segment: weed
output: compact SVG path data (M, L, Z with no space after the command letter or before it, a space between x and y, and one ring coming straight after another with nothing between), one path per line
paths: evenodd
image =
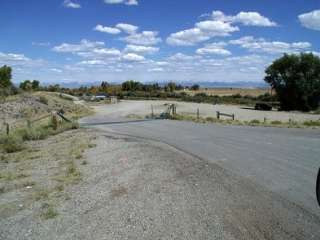
M57 215L58 217L58 213L57 211L52 205L48 204L46 205L48 206L46 206L41 214L41 218L45 220L52 219L56 217Z
M13 134L10 135L0 139L0 144L1 144L4 151L4 152L9 153L19 152L20 151L24 149L24 147L22 139L20 136Z
M281 121L277 120L273 121L271 121L271 124L274 125L279 125L283 124Z
M85 160L83 161L82 161L81 165L87 165L89 163Z
M258 124L260 124L260 121L256 119L252 120L248 123L255 125Z
M49 197L49 190L43 189L37 191L33 194L33 198L37 201L45 199L48 199Z
M305 126L312 127L320 127L320 120L316 121L311 120L303 122L304 127Z
M48 99L44 96L40 96L39 101L39 102L44 104L47 105L48 105Z
M87 145L89 146L87 147L92 148L94 148L98 145L96 144L91 144L93 143Z

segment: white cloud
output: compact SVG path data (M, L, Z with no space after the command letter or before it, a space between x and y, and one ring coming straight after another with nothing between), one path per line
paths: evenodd
M227 22L236 23L240 23L247 26L255 26L268 27L272 27L277 26L277 24L266 17L257 12L241 12L234 16L228 16L223 13L224 12L218 11L213 11L212 14L212 18L215 20Z
M158 68L154 68L148 69L148 72L162 72L165 70L163 68L159 67Z
M157 47L146 46L136 45L129 45L131 44L127 45L125 49L123 50L126 52L131 52L140 54L144 55L145 54L153 54L159 51L159 48Z
M176 53L178 54L175 54L169 57L168 60L171 61L181 62L186 61L191 61L195 59L196 58L197 58L196 56L192 56L181 53Z
M155 45L161 42L161 38L158 37L158 32L154 31L143 31L140 33L134 33L128 36L123 38L123 40L130 44L137 45L147 45L145 46Z
M308 42L298 42L290 43L278 41L268 41L262 38L255 38L251 36L247 36L236 40L232 40L228 43L235 45L238 45L252 52L263 52L272 54L287 53L303 52L306 51L311 48L312 45Z
M77 9L81 8L81 5L78 3L74 2L70 0L66 0L63 2L63 6L67 8L70 8Z
M299 20L303 26L309 29L315 30L319 30L320 32L320 8L319 10L315 10L311 12L302 14L298 16Z
M50 46L52 44L49 42L32 42L32 46L38 46L42 47L46 46Z
M143 61L146 59L142 56L134 53L130 53L123 55L122 58L124 61L134 62L138 62Z
M232 24L221 21L216 21L206 20L208 21L203 21L196 23L194 28L188 29L178 32L172 34L167 38L167 42L169 45L182 46L191 46L201 42L206 41L212 38L212 37L216 37L229 36L231 32L239 31L239 28L231 25Z
M128 34L134 34L138 29L138 27L137 26L125 23L119 23L116 25L116 29L117 28L127 33Z
M213 43L205 45L203 48L200 48L196 50L196 53L202 55L212 55L229 56L233 54L228 50L224 49L224 45L225 47L227 44L223 42L219 42L221 43Z
M105 26L98 24L100 25L97 25L94 29L94 31L98 31L100 32L107 33L115 35L121 33L121 31L117 28L109 27Z
M56 52L74 53L79 52L83 52L88 51L93 49L102 47L105 45L104 42L92 42L85 39L84 39L80 41L80 44L72 44L64 43L58 46L55 46L52 50Z
M18 62L16 61L23 62L30 61L31 59L26 57L25 55L21 54L8 53L8 54L0 52L0 61L4 61L2 62L9 61L7 62L13 61Z
M138 5L138 1L136 0L104 0L105 3L110 4L119 4L134 5Z

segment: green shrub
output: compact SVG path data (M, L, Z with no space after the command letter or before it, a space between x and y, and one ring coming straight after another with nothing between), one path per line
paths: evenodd
M320 127L320 120L312 121L314 120L311 120L303 122L303 125L311 127Z
M40 96L39 101L39 102L44 104L47 105L48 105L48 99L44 96Z
M252 120L251 119L250 124L260 124L260 121L256 119Z
M274 125L280 125L283 123L281 121L277 120L273 121L271 121L271 124Z
M2 149L3 147L4 152L8 153L12 153L20 151L24 149L24 147L23 142L21 137L16 135L10 135L5 137L0 140L0 144L2 144Z
M51 132L49 128L41 127L36 127L38 128L32 127L28 128L26 128L19 130L19 133L23 140L25 141L42 140L47 138L49 134L50 136L51 134Z

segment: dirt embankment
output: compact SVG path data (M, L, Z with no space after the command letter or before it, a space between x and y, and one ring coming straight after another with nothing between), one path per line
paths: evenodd
M49 114L53 111L57 111L63 109L67 115L72 116L82 116L87 114L90 110L86 107L80 104L75 104L72 99L64 96L57 93L41 92L36 92L32 93L25 93L9 97L5 103L0 104L0 119L1 123L6 122L12 125L16 125L23 124L27 119L32 120L37 119Z

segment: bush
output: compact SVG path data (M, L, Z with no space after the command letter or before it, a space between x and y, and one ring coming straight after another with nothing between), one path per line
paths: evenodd
M19 133L22 138L24 141L41 140L46 139L50 134L51 136L52 132L49 128L42 127L40 127L34 128L36 127L29 127L31 128L27 128L19 130Z
M39 101L39 102L44 104L47 105L48 105L48 99L44 96L40 96Z
M256 119L252 120L251 119L250 124L260 124L260 121Z
M16 135L10 135L1 139L0 142L2 144L3 150L7 153L11 153L18 152L24 149L24 147L23 143L22 138Z
M320 127L320 120L316 121L310 120L311 121L307 121L303 122L303 125L311 127Z

